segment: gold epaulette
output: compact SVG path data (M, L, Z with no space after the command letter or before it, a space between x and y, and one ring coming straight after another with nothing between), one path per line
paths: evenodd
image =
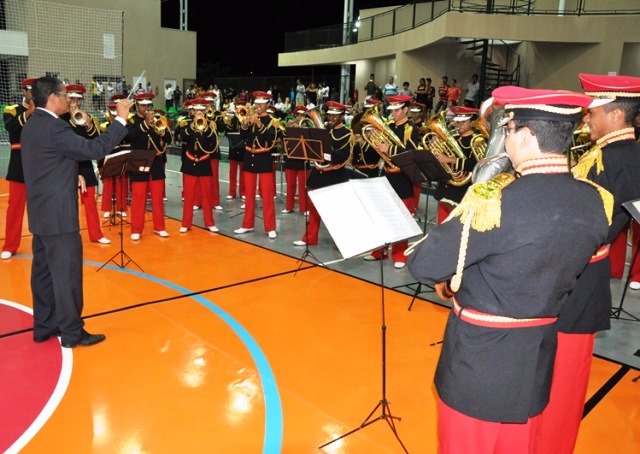
M596 188L602 200L605 213L607 217L608 223L610 225L612 224L612 220L614 205L614 196L607 190L601 186L594 182L585 178L575 177L578 181L586 183Z
M183 128L187 126L188 126L189 123L186 117L181 117L177 119L177 123L178 127L182 127Z
M403 143L407 144L407 143L411 142L411 138L413 129L413 126L409 126L405 127L405 128L403 140Z
M12 104L14 105L9 105L5 106L4 113L5 114L9 114L14 117L18 116L17 115L17 110L18 104Z
M596 174L600 174L604 169L602 157L602 151L599 145L594 145L593 147L581 156L578 162L571 170L575 178L586 178L589 172L594 165L596 166Z
M503 173L498 175L490 180L470 186L461 202L457 205L451 213L448 220L454 217L460 217L460 221L464 224L470 223L470 227L479 232L484 232L500 226L501 218L501 190L516 179L513 175Z

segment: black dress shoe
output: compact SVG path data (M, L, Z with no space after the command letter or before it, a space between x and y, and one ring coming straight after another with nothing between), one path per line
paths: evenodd
M101 342L105 340L106 336L103 334L91 334L83 329L80 337L77 341L73 342L66 341L62 341L61 346L67 348L73 348L79 345L84 346L90 346Z
M39 343L45 342L46 341L52 337L58 336L62 335L61 334L60 330L56 328L56 329L46 334L42 335L36 335L34 334L33 338L34 342Z

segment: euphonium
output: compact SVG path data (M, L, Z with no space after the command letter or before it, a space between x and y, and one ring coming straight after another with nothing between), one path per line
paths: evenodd
M200 111L195 114L191 124L192 129L198 132L205 132L208 127L208 121L205 114Z
M488 103L481 111L481 115L486 118L490 117L491 132L484 157L483 159L479 160L472 172L472 182L477 183L486 182L501 173L513 173L513 169L511 161L506 152L505 145L505 135L503 130L505 123L509 119L504 116L504 107L500 106L490 106L494 99L490 98L484 103Z
M467 158L459 144L449 129L445 117L446 112L442 111L428 120L428 128L427 133L423 136L422 141L423 148L434 154L442 154L448 157L456 159L465 159ZM442 165L452 178L448 183L454 186L462 186L468 183L471 178L471 173L463 170L455 170L451 165L442 163Z
M589 150L591 146L590 131L589 124L581 120L577 127L573 133L573 145L569 151L569 159L575 164L584 153Z
M166 117L157 113L153 115L152 127L159 136L164 136L168 126L168 121Z
M404 143L399 139L380 115L377 109L369 108L362 116L359 122L362 126L361 131L362 138L373 148L377 151L376 146L382 143L386 143L390 146L395 145L399 147L404 147ZM390 155L378 152L385 163L392 168L398 168L392 161Z

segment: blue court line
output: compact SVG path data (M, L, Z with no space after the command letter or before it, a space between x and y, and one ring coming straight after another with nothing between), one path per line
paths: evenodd
M261 350L258 344L244 327L229 314L200 295L190 295L194 300L208 308L223 320L241 340L248 350L255 363L262 384L265 410L265 428L263 453L267 454L281 452L283 431L283 419L281 402L275 378L267 359ZM104 268L125 273L163 285L184 294L192 294L192 291L160 278L133 270L124 269L113 265L106 265ZM82 261L86 265L100 267L104 264L91 261ZM31 255L20 255L14 258L28 258L33 259Z

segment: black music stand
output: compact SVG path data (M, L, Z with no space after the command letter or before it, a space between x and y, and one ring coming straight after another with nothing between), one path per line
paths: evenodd
M308 162L323 162L325 152L330 152L331 148L331 141L329 131L324 129L314 128L288 127L283 141L284 151L289 159L304 159L304 173L307 174L307 168ZM319 264L323 264L309 249L308 240L305 244L305 249L299 260L298 271L306 258L310 256ZM309 212L309 203L307 181L305 176L305 200L307 207L307 212ZM305 238L307 238L309 218L305 212Z
M155 158L155 150L126 150L121 152L109 155L105 158L101 173L101 179L112 178L123 175L127 172L138 173L149 173L152 164ZM119 221L120 229L119 233L120 239L120 250L106 262L95 271L99 271L111 262L120 268L125 268L129 263L133 263L143 272L142 268L124 251L123 244L123 219L119 216ZM112 201L114 211L115 209L115 197ZM119 257L119 262L115 259Z
M632 271L638 257L638 253L640 252L640 246L633 255L630 263L628 272L620 302L618 307L612 307L612 310L610 318L621 319L631 321L640 321L640 319L623 309L623 304L632 275ZM640 222L640 199L634 200L622 203L622 207L627 211L632 218L632 222ZM626 314L629 318L620 317L622 313Z
M451 179L450 175L436 158L434 154L428 151L411 149L391 157L392 162L415 184L417 183L447 181ZM436 291L433 287L419 282L415 282L401 286L412 289L416 285L413 297L407 310L411 310L417 296L421 293L431 293ZM427 234L428 204L428 194L425 208L424 235ZM430 289L423 292L423 287Z

